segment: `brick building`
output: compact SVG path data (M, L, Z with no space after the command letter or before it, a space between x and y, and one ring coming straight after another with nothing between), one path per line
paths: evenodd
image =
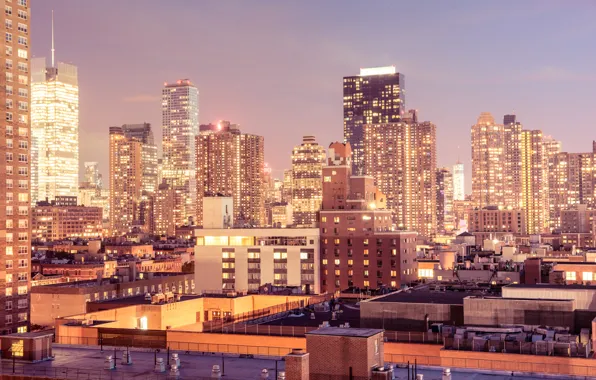
M69 204L59 203L61 198L71 198L69 197L58 197L50 203L46 202L38 202L37 206L33 208L31 221L32 227L32 238L42 241L53 241L71 238L81 238L85 239L94 238L101 238L103 235L103 213L102 208L96 207L78 206L74 196L74 202Z
M391 211L386 208L385 195L376 188L373 178L368 176L352 176L351 149L349 144L333 143L329 147L327 164L323 169L323 194L322 209L320 213L321 247L322 266L321 264L322 291L335 292L349 287L374 288L384 286L398 287L402 284L416 279L415 256L416 232L394 231Z

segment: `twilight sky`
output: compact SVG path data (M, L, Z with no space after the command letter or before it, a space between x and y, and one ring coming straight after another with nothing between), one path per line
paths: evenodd
M596 89L596 3L590 0L458 1L423 0L411 1L381 1L329 0L324 1L230 0L39 0L32 2L32 50L34 57L49 56L51 10L55 10L56 59L78 65L80 93L80 161L99 161L104 178L108 177L108 126L147 121L152 124L156 140L161 146L161 119L160 96L163 82L189 77L199 88L199 116L201 124L223 119L239 123L243 132L264 135L266 159L277 177L290 165L291 147L300 143L303 135L314 134L322 145L342 139L342 76L358 74L360 67L395 65L406 77L406 107L419 109L421 118L437 124L438 165L452 165L460 157L466 165L466 184L470 191L470 127L482 111L489 111L500 121L503 114L514 111L527 129L540 129L562 141L565 152L589 151L596 134L594 130Z

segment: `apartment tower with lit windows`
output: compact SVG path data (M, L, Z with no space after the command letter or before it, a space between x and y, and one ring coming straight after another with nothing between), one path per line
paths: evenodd
M221 121L215 124L200 125L200 133L196 138L196 168L197 200L196 205L197 225L203 225L203 197L208 196L224 196L233 198L234 205L233 224L237 226L265 226L265 221L264 150L264 140L262 136L241 133L238 125L225 121Z
M402 122L383 124L368 124L364 126L364 152L366 173L374 178L376 186L387 196L388 209L393 210L393 220L398 228L415 231L425 236L431 236L437 232L436 157L436 126L429 122L418 122L416 112L412 110L404 118Z
M304 136L302 144L295 146L292 152L292 202L294 224L298 227L309 227L316 226L319 211L321 207L322 195L322 168L325 162L326 157L325 148L317 143L314 136Z
M352 166L354 174L360 175L365 173L366 167L364 162L365 158L364 147L364 124L376 124L395 123L401 121L405 108L405 93L404 89L405 79L403 74L397 73L394 66L367 68L360 69L360 75L343 77L343 101L344 141L351 144L353 155Z
M173 83L165 83L162 93L162 118L163 138L162 142L163 156L163 163L162 176L175 190L177 194L175 209L175 217L176 225L182 225L188 222L190 218L194 218L196 209L196 189L195 144L199 129L198 89L187 78Z
M492 115L487 112L483 112L478 119L476 124L472 126L471 131L472 175L472 196L473 206L477 208L483 208L489 206L504 206L504 190L505 186L504 175L504 128L502 124L496 124Z
M30 212L31 208L31 149L30 99L30 42L30 9L28 0L4 0L4 15L5 37L2 49L5 58L1 65L0 85L2 89L0 93L0 106L4 108L5 118L0 127L0 155L6 159L0 166L0 233L0 318L0 333L26 332L29 325L29 307L31 244Z

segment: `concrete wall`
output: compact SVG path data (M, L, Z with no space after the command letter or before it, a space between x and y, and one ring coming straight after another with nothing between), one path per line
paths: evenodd
M571 299L575 300L575 305L578 310L585 310L596 311L596 288L576 289L567 289L563 287L558 288L537 286L533 287L508 287L506 286L502 288L502 296L505 298L519 298L542 299Z
M512 299L487 297L483 298L477 297L466 297L464 300L464 323L467 325L473 325L496 326L508 324L540 325L564 327L569 327L573 332L575 321L574 311L575 309L575 303L571 300L542 300Z
M459 305L420 303L378 302L361 302L360 307L361 327L372 328L383 328L389 330L403 330L426 331L425 320L427 314L430 322L441 322L459 325L463 324L463 306Z
M43 326L54 326L54 319L61 317L86 313L86 302L89 298L89 294L47 294L31 293L31 323Z

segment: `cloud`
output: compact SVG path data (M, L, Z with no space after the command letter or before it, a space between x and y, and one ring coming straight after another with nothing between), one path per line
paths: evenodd
M576 82L591 81L596 81L596 76L591 74L576 72L561 67L549 66L544 66L526 75L525 79L529 81L542 82L551 81L549 82L558 81Z
M129 96L122 99L126 103L151 103L159 101L159 96L157 96L146 94L137 94L139 95Z

